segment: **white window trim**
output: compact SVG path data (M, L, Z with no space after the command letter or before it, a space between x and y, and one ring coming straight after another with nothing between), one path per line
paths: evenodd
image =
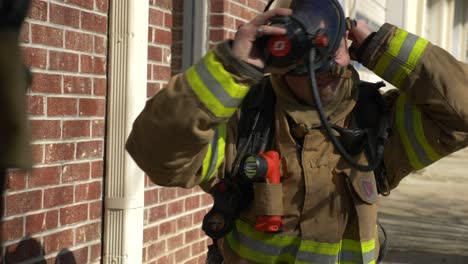
M182 71L187 69L205 55L207 48L208 30L207 32L208 10L208 0L184 0L183 23L182 64Z

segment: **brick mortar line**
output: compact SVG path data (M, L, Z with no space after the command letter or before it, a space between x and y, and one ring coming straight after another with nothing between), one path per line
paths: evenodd
M52 75L52 74L68 76L77 77L88 77L93 78L106 79L107 81L107 76L106 74L102 74L82 73L78 73L75 71L66 71L47 69L51 66L47 64L46 69L34 68L32 68L32 72L35 73L39 73L48 74ZM78 65L81 66L81 64L79 61ZM107 68L106 66L106 70L107 72ZM93 79L93 83L94 85L94 81Z
M176 249L164 252L164 253L146 261L146 263L150 263L155 260L162 258L160 257L165 257L171 254L173 254L177 253L177 251L184 248L185 246L185 245L179 248L176 248ZM190 257L193 257L192 252L192 248L190 248ZM207 247L207 251L208 253L208 249ZM202 241L197 241L200 242ZM199 254L202 255L204 254ZM174 257L175 259L175 254ZM191 243L190 245L192 245Z
M195 213L209 209L213 206L211 205L207 205L209 206L199 207L199 208L188 211L182 211L184 212L180 214L175 216L171 216L166 218L162 220L158 220L150 223L146 225L144 225L144 228L149 228L157 226L163 223L164 223L176 220L182 217L192 215Z
M46 53L53 52L63 52L78 55L91 55L94 57L103 58L107 58L107 54L97 53L91 53L83 51L68 49L66 47L62 47L48 46L43 44L31 43L21 43L21 47L35 48L45 50L48 52Z
M53 74L58 75L62 75L74 77L86 77L93 78L106 79L107 81L107 75L105 74L99 74L83 73L69 72L56 70L52 70L36 68L32 68L31 70L33 74L36 73L47 74L51 75Z
M22 190L14 191L8 191L6 194L7 198L9 196L20 194L28 193L36 191L43 191L60 187L70 187L70 186L74 187L78 185L94 183L98 182L102 182L102 178L93 178L87 180L70 182L68 183L60 183L56 185L48 185L39 187L27 188ZM61 206L55 206L57 207L44 208L34 211L34 215L35 214L39 211L48 211L61 208L59 207ZM98 199L96 200L88 200L84 202L77 204L82 204L104 200L102 199ZM7 220L16 217L10 216L9 217L5 217L4 220ZM29 215L27 211L25 214L18 214L15 216ZM72 204L67 204L67 206L76 204L75 203L74 201Z
M57 139L45 139L43 140L36 140L31 142L31 144L35 145L39 145L58 144L67 144L72 142L67 142L57 141ZM99 141L99 139L103 139L103 137L73 137L75 138L71 138L63 139L64 141L70 141L68 140L80 141L76 143L80 143L94 141ZM45 163L48 164L52 164L50 163ZM35 165L34 168L37 168ZM62 139L58 139L61 140L63 140Z
M60 98L79 99L107 99L107 97L106 96L81 94L68 94L58 93L45 93L35 92L33 93L29 93L26 95L37 96L44 96L48 98Z
M159 61L148 60L148 65L161 66L165 66L170 68L171 67L171 63L157 62Z
M228 11L226 12L221 13L219 12L210 12L209 15L214 15L227 16L232 18L236 18L242 20L249 21L248 19L241 17L236 16L231 13ZM257 11L258 13L258 14L262 13Z
M189 198L194 198L198 196L201 196L205 193L194 193L184 196L177 197L168 201L157 203L157 205L164 205L169 204L175 202L182 201ZM144 206L145 209L151 207L149 206ZM148 189L151 190L155 190L153 189Z
M153 47L159 47L165 49L163 48L168 48L169 52L171 48L171 46L170 45L157 43L148 42L148 46ZM182 42L183 41L179 42L182 43Z
M86 33L92 35L94 35L107 38L107 33L103 33L89 30L81 28L81 17L80 20L80 27L78 28L66 25L61 24L57 24L51 21L50 22L48 17L48 21L36 20L28 18L25 21L29 23L29 27L31 30L32 25L39 25L51 28L66 30L70 31L74 31L82 33ZM109 31L109 25L107 22L107 31Z
M26 22L28 22L28 26L30 30L33 24L34 25L38 25L43 26L49 28L60 29L66 32L82 33L88 35L100 37L107 39L108 37L109 36L105 33L98 32L80 28L59 24L54 23L54 22L38 20L28 19L26 19Z
M184 229L184 232L180 232L180 233L176 235L180 235L181 233L185 233L191 231L201 231L201 227L196 227L192 226L191 228ZM151 245L154 244L159 241L160 239L159 235L157 240L153 240L150 242L145 242L143 243L143 247L146 247ZM166 238L162 239L161 240L168 240L166 239L171 237L166 236ZM202 237L201 237L200 240L207 239ZM206 237L208 238L207 235ZM195 243L197 242L192 242ZM173 235L172 237L174 237Z
M155 259L170 255L170 254L175 253L179 250L184 248L188 246L190 246L200 242L204 242L208 237L202 237L200 239L188 244L184 244L182 247L178 247L172 250L168 250L164 252L164 254L159 255L152 259L149 259L146 261L150 262ZM149 246L150 245L155 243L151 243L151 244L144 244L143 247ZM192 250L190 249L191 257L195 257L192 254ZM204 254L199 254L198 256L205 254L203 253ZM193 230L195 230L194 228Z
M248 6L248 5L239 4L239 3L232 1L227 1L243 9L248 9L246 10L253 11L254 13L258 12L260 13L264 10L260 10L260 11Z
M25 217L36 214L41 213L45 213L51 211L58 211L58 216L60 216L60 209L63 209L78 205L90 204L100 200L90 200L89 202L85 202L75 203L60 207L56 207L48 208L51 210L45 210L35 211L34 213L30 214L17 215L17 217L13 217L12 219L22 217L26 218ZM80 224L84 225L91 222L98 222L98 220L94 219L86 219L86 220L79 222L71 224L61 225L57 227L54 229L46 230L42 232L36 233L34 234L39 234L43 233L47 231L61 229L68 229L65 227L68 227ZM104 219L102 218L96 218L99 219Z
M73 118L61 117L57 117L39 116L35 115L33 116L28 116L28 119L31 120L36 121L40 121L44 120L45 121L92 121L104 121L106 120L105 117L83 117Z
M61 161L63 162L43 163L45 162L38 163L33 165L33 168L36 168L38 164L41 168L47 166L52 167L50 166L55 166L68 164L68 161ZM87 162L102 161L103 159L103 157L96 159L78 159L70 160L70 162L76 161L83 162ZM31 145L44 145L42 144L34 144L34 143ZM40 165L44 165L45 166L40 166ZM45 147L44 150L45 152Z
M150 9L161 11L163 11L165 13L173 14L173 11L171 9L167 9L159 7L160 6L152 5L150 3L149 8ZM165 12L166 11L168 12Z
M68 230L72 230L74 235L73 239L75 242L75 231L77 230L73 230L73 229L85 226L91 224L99 223L102 222L100 218L99 220L95 220L89 221L80 225L72 226L74 225L69 225L66 227L73 227L71 228L59 228L50 230L46 230L45 232L40 233L41 235L39 236L35 234L29 234L30 238L35 240L39 240L41 245L43 244L42 239L47 236L64 231ZM4 242L2 246L5 248L9 246L10 245L15 244L20 242L23 237L21 238ZM94 240L89 242L85 242L84 244L96 244L98 244L94 242L99 240ZM101 241L100 238L99 241ZM78 245L84 245L80 244Z
M159 29L165 31L171 32L172 30L172 28L162 26L158 25L150 24L148 25L149 29Z
M57 165L62 164L62 165L67 163L69 161L55 162L45 163L41 161L41 163L34 164L33 167L33 168L37 167L35 166L39 164L44 164ZM91 159L82 159L82 161L91 161ZM93 161L98 161L102 160L102 156L100 159L92 160ZM75 161L78 159L73 159L75 160L69 160L71 161ZM34 145L38 145L40 144L36 144ZM45 147L44 150L45 152ZM79 161L81 161L80 159Z
M156 84L165 85L169 83L169 78L168 80L164 80L157 79L153 80L148 80L147 83L150 84ZM160 88L163 89L163 87ZM171 76L172 78L172 75Z
M67 7L78 10L103 16L107 16L107 15L110 11L110 7L109 5L108 11L109 12L105 13L98 11L87 9L83 7L76 5L68 4L68 5L61 1L53 0L48 0L49 3L52 3L60 6ZM50 6L49 4L48 6ZM94 9L94 6L93 7Z

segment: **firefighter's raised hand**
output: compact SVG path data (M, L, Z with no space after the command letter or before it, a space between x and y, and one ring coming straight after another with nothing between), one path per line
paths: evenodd
M348 29L349 30L348 39L352 40L352 44L350 48L350 53L351 57L353 60L357 60L357 51L361 45L366 39L369 36L373 33L373 31L369 26L365 20L359 20L361 19L357 20L356 19L356 24L355 26Z
M263 47L259 47L256 45L256 40L264 36L273 36L286 34L286 29L267 25L270 19L275 16L286 16L291 15L292 11L291 9L283 8L275 8L259 15L247 24L241 26L236 33L232 47L233 52L237 57L246 62L262 69L265 67L265 60L263 52Z
M356 26L353 27L349 29L349 33L348 38L351 40L359 47L364 41L373 31L369 26L365 20L358 19L357 21L356 19Z

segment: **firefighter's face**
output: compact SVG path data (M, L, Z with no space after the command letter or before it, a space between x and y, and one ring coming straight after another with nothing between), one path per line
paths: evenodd
M340 84L341 77L337 76L333 76L326 72L320 72L316 74L316 79L322 102L325 105L332 101L337 94L337 90ZM310 74L305 73L300 75L285 75L284 78L286 82L291 90L297 97L302 99L306 103L310 105L314 105L314 103L311 92L310 84L308 79ZM345 38L344 37L335 55L335 60L337 64L343 67L348 66L351 60L347 45Z

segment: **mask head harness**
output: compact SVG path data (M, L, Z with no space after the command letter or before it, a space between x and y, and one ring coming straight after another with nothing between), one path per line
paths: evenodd
M312 69L317 72L336 72L337 65L334 58L336 52L346 31L346 21L343 10L338 2L334 0L311 1L303 0L292 1L291 7L293 11L292 16L278 17L273 17L269 24L285 28L288 32L284 35L264 38L266 64L272 66L282 68L297 65L289 74L303 74L307 73L308 56L311 49L315 49L316 54Z

